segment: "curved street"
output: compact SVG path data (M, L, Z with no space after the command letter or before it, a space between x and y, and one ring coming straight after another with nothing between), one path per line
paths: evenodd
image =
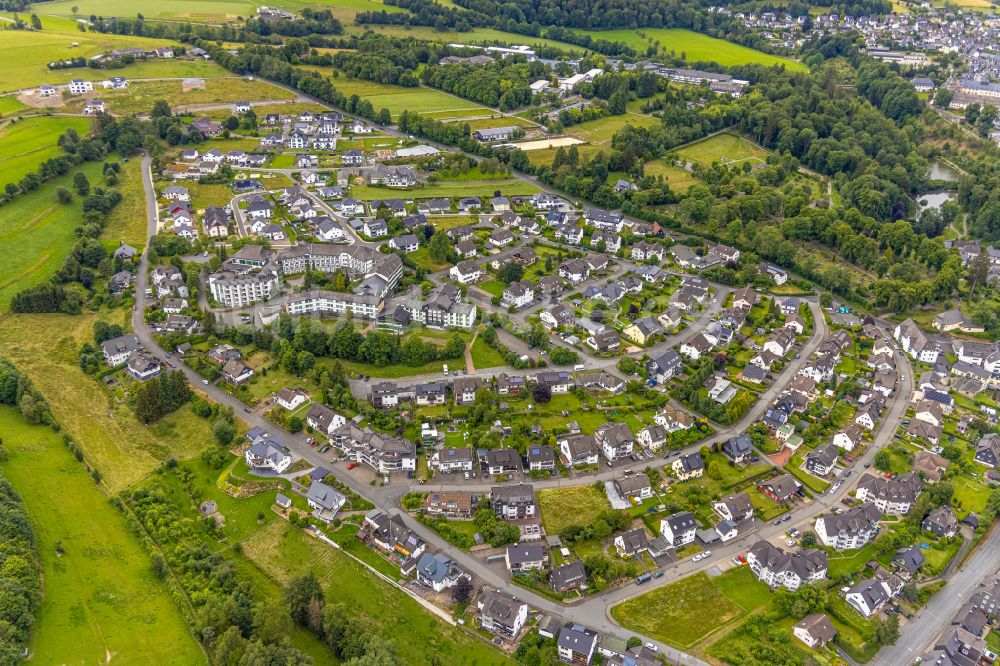
M487 492L493 484L479 482L421 485L405 482L373 487L334 465L306 443L305 434L292 435L254 412L247 412L241 402L217 386L204 383L201 376L177 358L192 387L216 402L230 407L246 423L279 435L293 453L314 465L330 468L340 481L383 511L399 514L408 527L490 587L506 588L534 608L592 627L598 631L621 635L632 633L617 625L608 614L612 605L697 572L728 565L731 558L746 549L755 539L775 537L794 525L805 532L817 516L828 511L852 490L855 484L844 484L836 492L829 492L797 507L787 525L758 524L756 530L716 549L711 558L695 563L687 559L673 564L662 578L652 580L640 589L628 584L589 598L573 606L564 605L517 586L505 575L474 555L453 546L398 507L400 497L413 490L456 489ZM918 638L885 650L885 663L904 663L920 653L923 647L937 636L935 625L947 624L984 570L995 570L1000 561L1000 532L995 531L950 581L947 594L936 595L926 609L903 628L906 635ZM732 426L720 427L713 437L684 449L689 452L738 434L755 422L809 359L828 332L822 310L814 299L808 301L815 320L814 332L795 359L790 360L768 389L762 392L748 413ZM853 462L855 468L871 462L878 450L890 442L903 417L914 386L913 371L906 357L895 351L900 383L865 455ZM165 351L159 347L143 317L148 268L147 252L143 252L138 266L132 326L142 345L163 359ZM151 160L147 154L142 158L142 176L146 199L149 237L157 233L157 203L150 171ZM611 480L617 472L610 469L575 480L553 479L531 481L537 489ZM655 643L670 663L698 665L704 661L644 636L642 640ZM717 299L700 317L698 325L706 323L721 306L727 288L717 285ZM618 359L583 358L588 370L613 368ZM679 342L673 338L641 353L655 353ZM669 464L666 458L656 458L643 463L659 469ZM482 377L492 376L507 368L490 368L474 373ZM356 390L367 389L367 384L352 382Z

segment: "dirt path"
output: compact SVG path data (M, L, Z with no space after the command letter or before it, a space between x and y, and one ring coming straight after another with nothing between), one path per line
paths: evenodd
M472 339L466 347L464 352L466 368L468 374L474 374L476 370L473 360L471 349L478 336L478 330L474 335Z

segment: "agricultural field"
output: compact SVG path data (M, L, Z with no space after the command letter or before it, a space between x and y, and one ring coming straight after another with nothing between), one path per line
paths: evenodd
M747 567L741 567L711 579L703 572L651 591L617 605L611 609L611 616L625 627L681 648L689 648L723 626L768 603L769 591L766 585L755 580ZM705 622L704 618L712 618L713 622Z
M87 69L67 69L50 71L47 66L50 62L78 57L89 58L112 49L134 47L151 48L174 45L170 41L157 39L86 32L79 32L72 21L43 17L43 30L39 32L17 31L4 31L4 37L0 44L0 61L9 63L18 62L18 67L5 67L0 73L0 93L34 87L42 83L59 84L84 75L102 78L103 73ZM126 14L132 17L134 8Z
M587 525L596 520L600 513L611 508L605 493L592 485L564 488L538 490L537 499L544 528L547 534L557 534L570 525L577 524Z
M167 100L175 112L202 105L213 105L233 103L239 100L270 101L296 98L294 93L258 80L249 80L237 77L205 79L205 88L183 90L181 81L173 80L132 82L124 90L96 91L88 97L102 99L109 110L116 114L127 115L148 113L157 100ZM67 102L66 110L83 109L84 97L76 97Z
M91 664L104 663L112 657L116 663L196 664L208 661L161 583L152 573L149 557L131 533L122 515L113 509L82 466L77 462L58 436L47 427L28 424L19 413L7 406L0 408L0 429L9 458L2 471L21 495L34 528L42 558L45 592L34 629L31 659L33 663L65 664L70 663Z
M642 28L637 30L627 29L600 31L577 30L593 37L612 41L623 42L640 52L645 52L652 43L658 43L659 50L666 53L671 52L689 62L711 61L726 66L745 65L743 64L784 65L788 71L807 71L807 66L789 58L769 54L700 33L682 29L668 29Z
M25 174L36 170L41 163L51 158L65 154L57 145L57 138L68 129L73 128L82 136L87 133L91 123L89 118L55 117L46 117L40 116L27 118L6 125L0 131L0 178L3 184L20 181Z
M724 132L683 146L675 151L682 160L693 162L704 166L708 166L715 162L729 164L735 162L749 161L758 163L762 163L769 154L767 150L738 135Z
M533 165L551 165L551 164L559 147L553 148L544 148L536 150L527 151L526 154ZM588 158L602 150L609 151L611 149L600 146L583 143L576 145L578 153L581 158Z
M209 422L198 417L189 408L182 408L149 426L142 425L128 406L113 399L100 385L99 381L82 373L79 368L78 353L84 341L92 341L93 323L100 318L111 323L126 324L129 310L120 310L110 313L70 315L53 314L9 315L0 320L0 345L5 355L27 375L47 398L57 419L63 427L80 445L91 464L102 472L104 485L114 494L142 479L167 458L186 459L197 455L213 441Z
M82 212L82 199L76 196L70 204L59 204L55 194L58 187L71 188L74 171L47 183L30 193L17 198L0 209L0 247L17 248L17 252L8 252L0 270L0 309L6 309L15 293L27 287L38 284L50 278L57 272L76 241L74 230L80 223ZM100 182L101 164L87 163L78 168L94 182Z
M243 553L278 585L284 586L291 577L313 572L319 577L331 603L340 603L357 611L366 621L371 630L395 641L401 659L405 663L477 664L481 666L510 663L499 653L492 650L486 643L463 634L461 629L451 627L426 612L412 599L383 581L346 555L308 536L298 529L278 521L259 531L243 543Z
M670 186L673 191L680 193L686 192L692 185L700 184L702 182L692 174L685 170L668 163L663 159L658 159L646 163L644 166L644 175L656 177L662 176L665 182Z
M495 114L493 110L486 108L477 108L479 109L450 110L422 113L423 116L446 122L452 121L460 119L486 117Z

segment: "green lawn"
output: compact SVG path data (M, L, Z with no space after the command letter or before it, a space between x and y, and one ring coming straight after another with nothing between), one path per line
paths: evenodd
M342 553L307 536L301 531L282 522L275 522L244 542L244 553L272 580L282 587L291 577L312 571L319 577L325 588L330 602L343 604L365 620L365 625L371 630L395 641L402 663L476 664L480 666L511 663L486 644L464 634L462 629L449 626L427 613L412 599L378 578Z
M477 337L472 346L471 352L473 364L477 369L481 369L504 366L506 363L498 351L484 342Z
M707 166L717 161L726 163L735 161L752 160L758 162L762 161L769 154L766 150L735 134L725 132L684 146L676 150L680 158Z
M500 116L498 117L459 121L461 124L468 124L471 130L483 129L501 127L518 126L528 128L537 127L537 124L527 119L514 116Z
M958 516L962 518L971 511L980 516L985 509L989 494L989 490L976 480L963 475L953 477L949 480L954 490L952 502Z
M0 431L10 458L2 470L22 496L37 536L44 569L44 596L34 630L31 663L66 664L103 664L112 654L116 663L197 664L207 661L160 581L151 572L149 556L134 538L120 513L114 510L56 434L46 427L28 425L14 409L0 406ZM55 543L60 542L65 553L57 556Z
M0 209L0 246L9 250L0 269L0 308L5 310L16 292L49 279L59 270L76 241L75 228L80 224L82 213L82 198L74 196L72 203L64 205L57 202L55 193L59 186L72 188L72 172L45 184L29 194L17 198ZM80 167L94 183L99 182L101 163L86 163Z
M828 553L828 578L832 580L839 578L841 574L853 575L861 570L866 562L876 557L876 550L874 544L869 544L860 549L840 551Z
M634 631L681 648L690 647L718 628L742 616L746 612L737 602L727 597L715 582L702 572L633 598L610 609L612 617L628 630Z
M57 138L68 129L73 128L82 136L89 132L90 120L86 118L60 117L31 117L6 125L0 131L0 185L17 182L28 172L37 171L37 167L45 160L66 154L57 146Z
M672 52L690 62L712 61L727 66L748 64L783 65L790 71L807 71L806 65L787 58L768 54L730 42L692 31L681 29L640 28L599 31L577 31L597 38L625 43L643 54L653 41L658 42L659 50L668 53Z
M476 287L495 296L501 296L506 289L506 285L495 279L491 279L486 281L478 283Z
M538 490L537 501L546 533L552 535L557 534L567 526L576 524L587 525L596 520L600 513L611 509L605 493L591 485L574 487Z
M451 43L468 44L525 44L531 46L544 46L582 54L580 47L563 42L487 28L475 28L466 32L440 32L431 27L417 26L401 26L385 25L369 26L345 26L347 33L361 32L369 27L382 34ZM439 0L439 4L453 6L449 0ZM392 6L386 6L386 10L392 10Z

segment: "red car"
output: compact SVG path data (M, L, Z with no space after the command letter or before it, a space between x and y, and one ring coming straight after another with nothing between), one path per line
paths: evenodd
M316 440L313 438L309 438L305 441L311 446L316 446L317 444Z
M350 463L347 467L348 470L352 470L359 465L357 464L359 463Z

